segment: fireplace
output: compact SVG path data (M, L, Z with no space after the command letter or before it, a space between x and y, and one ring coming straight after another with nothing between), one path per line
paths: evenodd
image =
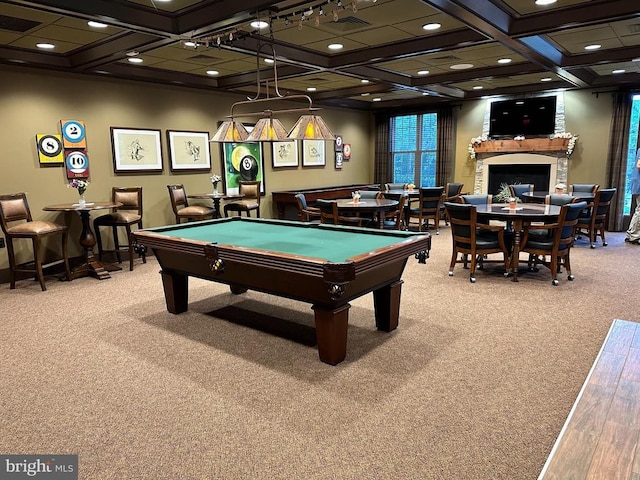
M493 165L489 166L488 193L495 195L499 191L502 184L534 184L534 191L549 191L550 183L550 165L521 164L519 165Z

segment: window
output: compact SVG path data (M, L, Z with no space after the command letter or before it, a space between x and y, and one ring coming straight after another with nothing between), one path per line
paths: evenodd
M390 142L392 163L391 168L393 183L411 183L423 187L436 186L437 134L437 113L428 113L427 114L396 116L391 118L390 133Z
M629 142L627 152L627 163L625 187L625 196L624 201L623 214L632 214L635 212L630 212L632 194L640 193L640 168L637 167L640 160L640 140L639 136L640 130L640 95L634 95L632 105L629 136Z

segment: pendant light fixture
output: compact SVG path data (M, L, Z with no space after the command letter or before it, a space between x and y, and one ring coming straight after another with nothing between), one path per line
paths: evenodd
M272 98L268 97L268 89L266 98L259 98L261 89L260 78L260 45L256 52L257 74L257 91L256 96L245 101L236 102L232 105L228 116L229 120L223 122L213 136L210 142L236 142L249 141L266 142L296 140L302 139L307 140L335 140L335 137L322 118L314 113L318 108L313 108L311 98L307 95L283 95L279 94L275 51L272 44L268 44L271 48L273 56L274 88L276 96ZM262 104L272 102L277 102L306 99L309 104L307 108L279 109L281 110L265 109L258 112L234 113L235 107L250 105L256 106ZM303 113L289 133L279 119L275 118L274 115L283 113ZM234 119L238 117L261 117L257 122L250 133L243 124Z

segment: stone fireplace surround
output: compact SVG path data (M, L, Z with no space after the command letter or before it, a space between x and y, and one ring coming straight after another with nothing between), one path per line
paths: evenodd
M543 138L520 140L495 140L485 141L475 146L476 158L474 193L488 194L489 166L494 165L512 165L515 174L519 165L550 165L549 186L551 192L557 183L567 184L567 169L568 165L566 152L568 145L568 139L559 138L553 139Z

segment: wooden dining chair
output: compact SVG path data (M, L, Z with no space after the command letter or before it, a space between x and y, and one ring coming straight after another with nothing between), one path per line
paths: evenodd
M71 276L67 248L68 231L67 226L47 221L33 220L25 192L10 194L0 196L0 224L6 240L9 264L10 289L15 289L18 274L26 273L38 280L42 291L46 291L44 269L58 265L63 264L67 281ZM43 256L42 245L44 238L59 236L61 240L61 259L46 261ZM17 262L14 240L27 239L31 240L33 253L33 262Z
M167 185L172 209L176 219L176 223L181 223L182 219L188 220L186 221L210 219L216 217L216 210L213 208L200 205L189 205L185 188L182 184L177 184L175 185Z
M433 220L437 235L439 234L440 212L440 204L442 200L442 194L445 188L441 186L439 187L420 187L418 201L410 200L409 207L409 215L407 229L412 225L412 219L417 219L417 225L418 231L427 230L429 229L430 220Z
M134 267L134 251L142 258L142 262L146 264L146 249L142 246L135 246L131 236L132 227L143 228L142 219L143 212L142 197L142 187L112 187L111 197L113 202L122 203L120 207L114 208L112 212L95 218L93 223L98 249L98 257L101 262L105 253L115 253L118 263L121 263L121 253L128 252L130 272ZM114 246L114 249L104 249L100 227L111 227ZM118 229L124 229L125 244L121 244Z
M260 189L261 181L239 181L239 192L243 197L242 199L227 203L224 207L225 218L229 216L229 212L235 212L240 216L244 211L249 218L251 211L256 211L256 216L260 218L260 207L261 193Z
M511 196L518 199L522 202L526 202L526 198L523 195L523 193L533 193L534 189L534 184L510 184L508 186Z
M320 222L324 224L345 225L358 226L362 226L363 219L361 217L340 215L336 201L323 199L318 199L316 203L321 213Z
M455 182L448 182L445 186L443 193L442 203L440 205L441 219L445 219L445 225L449 225L448 219L446 215L446 210L444 207L444 202L455 202L457 196L461 195L464 184Z
M588 215L581 214L578 219L576 233L578 237L582 234L589 237L590 248L596 248L596 236L600 236L603 246L607 246L605 235L606 226L611 203L617 191L616 187L608 189L598 189L595 194L593 203Z
M580 212L587 206L585 201L574 203L569 203L562 206L557 222L541 224L525 224L519 251L529 253L528 268L534 271L540 264L550 269L553 286L558 286L558 274L563 264L569 281L574 280L570 263L570 251L574 243L575 232Z
M321 215L320 209L316 207L312 207L307 204L306 198L303 193L297 193L295 197L298 210L298 220L304 222L311 222L315 221L319 223Z
M503 255L503 261L506 276L508 273L510 256L509 243L505 238L505 227L497 225L482 224L478 222L476 205L450 202L445 202L445 207L448 211L449 219L451 227L453 247L449 271L449 276L453 276L456 263L462 263L466 269L469 264L471 284L476 282L475 272L477 264L481 269L484 263L493 262L485 258L489 254L499 253Z

